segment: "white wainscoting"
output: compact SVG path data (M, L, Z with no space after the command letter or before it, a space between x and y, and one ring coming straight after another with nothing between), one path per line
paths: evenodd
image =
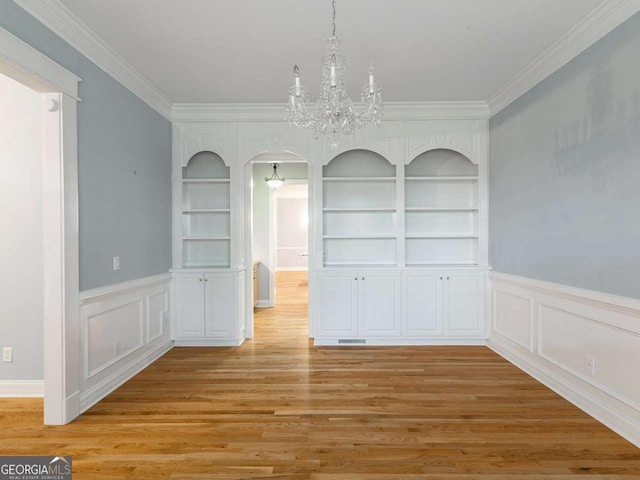
M505 274L494 272L490 274L492 297L492 328L488 345L496 352L613 430L640 447L640 378L637 371L640 364L640 300L633 299Z
M85 411L172 348L173 344L170 338L170 308L169 304L170 294L171 275L167 273L87 291L80 293L80 310L82 330L81 339L81 380L80 403L81 411Z

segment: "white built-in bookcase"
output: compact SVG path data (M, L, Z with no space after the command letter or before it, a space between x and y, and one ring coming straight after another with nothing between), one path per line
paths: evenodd
M396 168L380 155L374 152L363 150L351 150L339 155L323 167L323 221L324 265L396 265L397 212L396 197Z
M389 266L478 265L478 214L479 210L478 167L462 154L451 149L439 148L419 154L402 169L398 169L380 154L369 150L355 149L339 154L323 167L323 236L323 266ZM397 248L399 242L404 242L404 248ZM404 225L404 231L399 231L399 225Z
M444 149L436 149L422 153L405 166L405 239L406 265L474 265L478 263L478 167L467 158L456 151Z
M183 264L184 268L228 268L230 264L230 245L231 241L230 224L230 170L216 153L208 152L200 152L193 156L182 170L182 238Z

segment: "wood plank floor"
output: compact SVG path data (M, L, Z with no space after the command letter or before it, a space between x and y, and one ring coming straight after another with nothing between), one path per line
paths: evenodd
M401 480L406 479L478 480L640 479L640 451L485 347L415 347L313 348L306 337L306 277L298 273L278 274L278 308L260 310L256 317L256 338L239 348L176 348L67 427L43 427L41 400L0 399L0 455L73 455L74 479L225 479Z

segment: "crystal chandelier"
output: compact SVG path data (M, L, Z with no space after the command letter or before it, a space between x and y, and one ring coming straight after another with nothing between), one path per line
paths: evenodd
M340 41L336 36L336 13L334 0L332 4L333 12L333 35L327 39L327 50L323 58L320 94L313 108L309 103L306 90L301 84L298 65L294 65L294 82L289 91L289 103L287 104L285 118L292 127L307 128L313 131L316 138L324 135L328 136L330 146L333 150L341 144L341 136L353 134L356 128L362 128L370 124L379 126L382 115L382 99L380 86L375 83L373 65L369 67L369 82L363 86L361 93L361 99L364 104L364 111L355 111L354 105L346 92L346 61L340 50Z

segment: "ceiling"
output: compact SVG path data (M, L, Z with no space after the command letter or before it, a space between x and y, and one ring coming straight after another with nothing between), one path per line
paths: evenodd
M328 0L60 0L84 23L174 102L212 103L285 102L294 64L300 65L302 80L314 98L319 88L320 62L326 38L331 34L331 8ZM337 35L341 38L349 70L349 86L352 98L357 98L361 87L366 82L369 62L373 62L385 101L463 101L486 100L604 0L337 0Z

